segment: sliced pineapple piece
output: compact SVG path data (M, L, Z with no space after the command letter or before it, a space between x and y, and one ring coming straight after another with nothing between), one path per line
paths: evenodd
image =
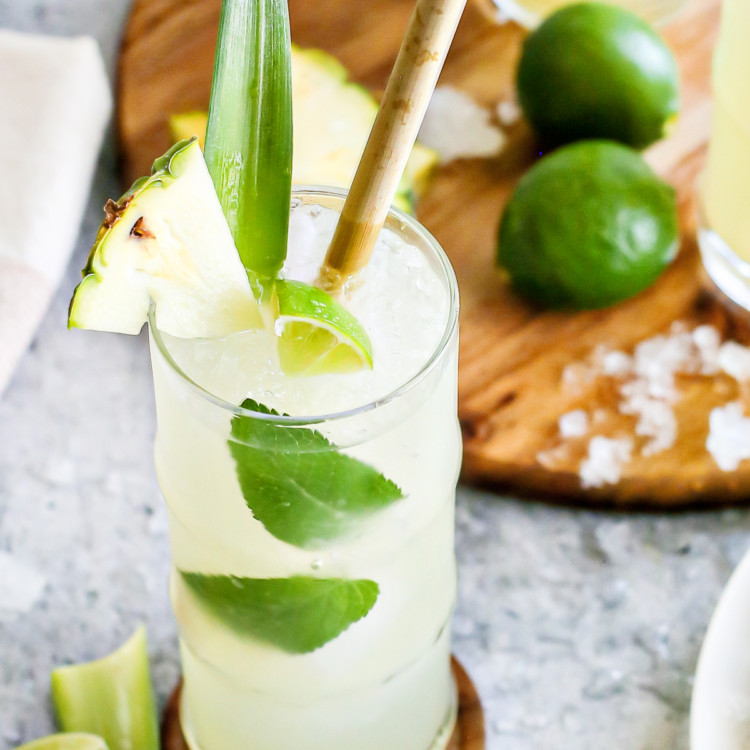
M117 202L109 201L105 209L106 215L83 272L83 279L75 289L69 311L68 326L137 335L148 317L149 307L153 304L156 324L160 330L178 337L218 337L261 325L260 312L235 246L197 140L180 141L154 163L151 176L142 178Z
M305 49L292 45L292 69L294 130L293 183L297 185L318 185L349 188L377 112L377 102L365 88L349 80L346 68L333 56L319 49ZM417 143L406 167L393 203L403 210L413 213L418 198L426 189L439 160L436 152ZM194 111L170 116L170 130L174 139L205 136L206 114Z
M171 116L169 122L170 134L172 142L176 143L182 140L186 140L197 136L201 150L205 145L205 135L207 124L207 116L206 112L197 110Z

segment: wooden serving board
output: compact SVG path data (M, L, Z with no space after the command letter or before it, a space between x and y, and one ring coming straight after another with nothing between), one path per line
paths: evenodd
M651 164L678 189L683 242L678 259L649 291L607 310L578 313L541 312L513 294L493 263L497 227L503 206L517 180L535 157L533 140L522 122L509 130L510 144L497 159L457 161L442 168L419 207L419 217L445 247L456 269L462 298L459 399L459 413L464 435L464 479L512 491L577 502L633 507L680 507L750 500L750 460L734 472L721 472L705 449L709 409L735 395L736 386L726 378L697 377L680 382L683 394L675 409L680 429L675 447L648 458L636 454L618 483L583 491L577 472L585 446L559 450L558 416L575 408L600 408L609 415L605 431L633 430L635 418L618 415L614 390L595 383L572 395L560 385L564 367L587 357L598 344L629 351L642 339L668 331L672 322L712 323L725 335L746 344L750 339L747 314L725 303L703 275L695 240L693 186L704 161L711 114L710 59L717 36L720 0L690 0L684 13L663 32L680 63L683 82L683 106L677 131L646 153ZM167 115L207 106L220 0L136 0L122 49L119 85L119 126L125 179L147 173L153 158L168 148ZM376 91L383 88L413 6L413 0L289 0L293 39L302 46L318 46L338 56L357 80ZM490 0L470 0L440 81L464 90L488 107L513 97L514 72L524 32L513 24L497 25ZM541 464L539 454L558 456Z
M451 664L458 694L458 711L455 728L444 750L485 750L484 716L480 701L473 683L457 659L453 656ZM181 729L180 720L180 700L182 683L180 681L169 697L162 716L161 727L161 750L190 750Z

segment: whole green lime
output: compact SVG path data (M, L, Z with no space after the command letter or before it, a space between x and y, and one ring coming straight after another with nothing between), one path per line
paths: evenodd
M656 176L638 153L630 148L609 141L584 141L566 146L539 160L522 178L504 211L499 230L497 263L508 271L513 288L537 304L554 308L588 309L608 306L634 295L651 285L675 256L679 246L675 190Z
M679 108L679 75L674 57L659 35L643 20L622 8L594 2L566 6L551 15L525 41L517 73L516 85L520 104L529 122L545 143L555 145L588 138L601 138L615 140L640 149L663 137L676 119Z

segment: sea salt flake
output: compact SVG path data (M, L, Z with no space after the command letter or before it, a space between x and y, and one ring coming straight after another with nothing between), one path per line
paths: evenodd
M674 333L670 336L656 336L641 342L637 345L634 355L636 376L647 380L650 395L657 398L676 400L677 394L674 384L674 375L678 372L699 372L702 362L699 352L693 341L692 335L686 331Z
M638 342L632 355L603 346L596 347L586 362L576 362L566 366L562 373L562 387L579 395L600 376L619 378L618 412L635 417L634 435L645 438L639 450L640 455L651 456L673 447L678 440L678 424L674 408L681 395L676 375L713 376L722 371L742 384L750 381L750 348L733 341L723 343L720 331L713 325L700 325L691 330L684 322L675 321L667 334L654 336ZM737 402L714 409L710 416L710 433L705 446L723 470L734 470L743 459L750 458L750 419L744 416L741 405ZM635 449L633 440L611 440L599 435L589 443L589 455L579 468L582 487L595 487L619 481L622 467ZM574 417L568 423L564 414L559 423L561 437L580 438L582 428ZM587 415L586 431L597 428L597 416L596 412Z
M705 324L696 327L692 332L692 336L695 343L700 349L709 348L718 348L721 342L721 337L719 331L713 326Z
M635 429L636 435L652 438L642 449L643 455L652 455L672 447L677 439L677 422L672 408L669 402L651 396L648 383L643 380L636 380L623 384L620 390L622 398L618 408L621 413L639 417Z
M737 469L741 461L750 458L750 419L744 416L742 404L736 401L714 408L711 412L709 418L709 433L706 443L706 448L722 471L733 471Z
M633 358L621 351L615 350L613 351L608 351L601 357L601 366L603 374L613 377L624 377L632 373L634 365Z
M499 101L496 108L496 114L499 121L504 127L509 127L517 123L523 115L519 105L516 101L509 99Z
M561 437L568 438L581 437L586 434L589 428L589 422L588 415L584 410L578 409L561 415L558 421L559 430Z
M33 567L21 561L14 555L0 551L0 616L6 613L24 613L29 611L42 595L46 582L45 577Z
M620 394L622 399L619 405L619 409L621 413L630 414L634 414L638 412L644 402L648 401L652 398L647 380L643 379L634 379L623 384L620 388Z
M673 410L669 404L655 400L649 400L639 412L639 419L636 425L636 434L652 438L642 449L642 454L646 456L655 454L670 448L675 444L677 436L677 421Z
M607 484L616 484L621 478L622 466L630 460L633 446L633 441L629 438L608 438L604 436L596 436L589 442L588 456L582 463L579 469L582 487L587 488L601 487Z
M451 87L445 86L435 89L418 136L420 143L438 152L442 164L460 158L473 158L497 156L505 145L506 138L502 131L490 122L491 115L490 111L481 106L465 93Z
M728 341L721 345L718 355L718 365L722 371L740 382L750 380L750 348L741 345L733 341Z
M721 342L721 336L718 330L714 326L708 325L702 325L695 328L692 333L693 342L697 348L702 359L700 369L701 374L708 375L716 374L719 370L719 354Z

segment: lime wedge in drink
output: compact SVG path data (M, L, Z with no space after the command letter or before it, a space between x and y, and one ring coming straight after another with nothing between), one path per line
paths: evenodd
M156 323L159 329L178 337L216 337L259 326L260 314L197 141L193 139L179 143L154 162L152 176L141 178L118 202L108 201L105 219L99 230L81 281L74 292L69 311L69 326L115 332L137 334L146 321L150 305L154 306Z
M61 667L53 671L51 677L52 698L60 729L66 732L89 732L103 738L110 750L159 750L158 723L154 696L150 679L144 627L139 627L131 638L116 651L98 661ZM86 746L79 750L97 750Z
M345 373L372 367L372 347L367 333L355 317L329 295L320 289L297 281L279 280L275 286L278 316L275 324L280 362L283 369L288 375L314 375L328 373Z
M77 732L66 732L51 735L32 741L15 749L18 750L108 750L107 745L101 737L93 734Z

